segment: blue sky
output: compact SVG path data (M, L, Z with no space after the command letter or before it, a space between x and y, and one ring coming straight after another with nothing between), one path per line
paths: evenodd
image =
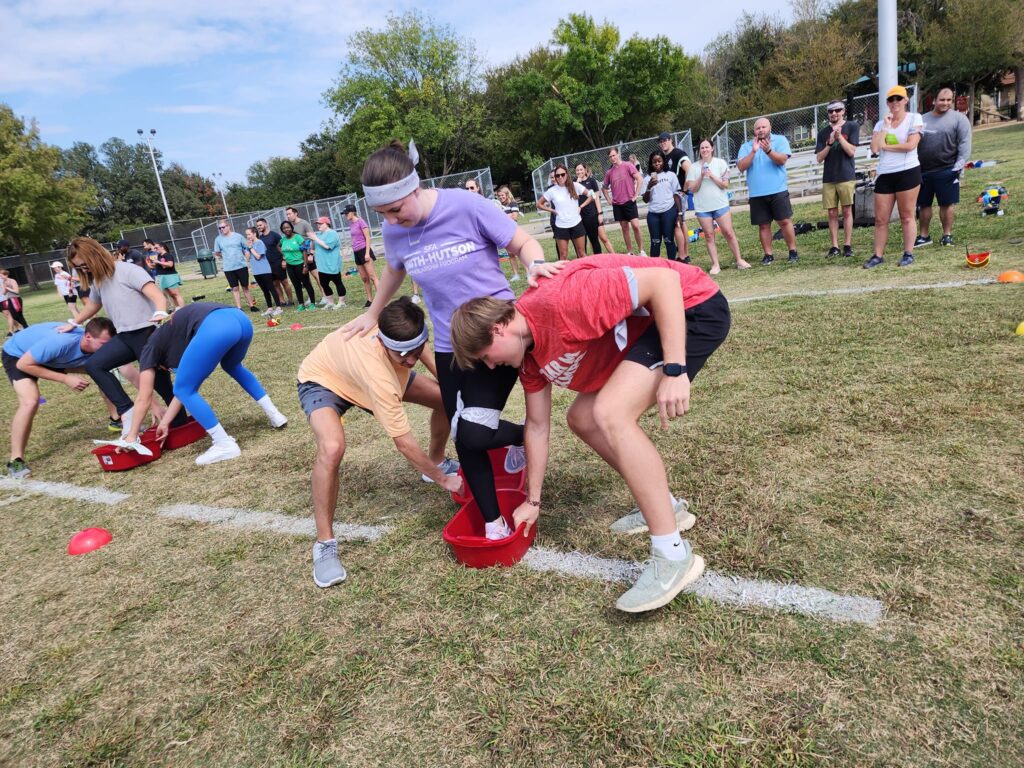
M318 129L331 115L320 99L337 76L350 34L366 27L382 28L387 13L417 8L472 40L487 64L501 64L546 42L559 18L578 11L615 22L624 36L665 34L691 54L699 54L712 39L729 29L744 10L789 18L789 0L741 0L716 4L651 1L638 6L595 0L584 5L522 0L485 4L455 0L445 3L378 2L357 4L327 0L223 0L0 0L0 99L25 119L37 119L43 140L63 147L82 140L98 145L112 136L135 141L137 129L157 129L156 142L166 161L176 161L202 174L222 173L226 180L241 181L251 163L277 155L296 156L299 142Z

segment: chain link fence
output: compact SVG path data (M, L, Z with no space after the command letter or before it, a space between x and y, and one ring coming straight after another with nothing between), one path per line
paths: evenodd
M576 165L582 163L591 169L598 182L603 181L605 172L610 166L607 155L610 149L617 148L623 162L629 161L630 155L635 155L645 173L650 153L661 150L657 136L614 144L600 148L584 150L550 158L531 173L536 202L550 186L550 174L558 163L564 164L572 174ZM692 161L693 155L692 136L690 130L670 132L675 146L681 148Z
M753 128L755 121L766 116L771 122L773 133L786 136L794 153L814 150L818 130L827 123L826 101L818 104L727 122L711 137L717 156L732 164L736 162L737 156L742 145L753 138ZM873 126L879 119L879 96L878 92L855 97L847 101L846 119L859 122L861 143L869 142ZM917 91L915 86L907 86L910 98L909 111L916 111Z

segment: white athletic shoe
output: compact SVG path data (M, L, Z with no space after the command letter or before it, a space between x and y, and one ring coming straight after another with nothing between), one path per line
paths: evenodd
M282 307L276 307L271 311L273 312L273 316L278 316L282 315L284 311Z
M273 308L269 308L260 314L264 317L272 317L274 314L274 310Z
M205 452L196 459L196 464L202 466L213 464L219 462L233 459L239 457L241 452L234 438L230 437L215 443Z
M325 296L324 295L319 303L321 306L325 306L331 303L329 297Z
M634 508L629 514L615 521L610 528L611 532L622 534L632 534L648 532L648 526L639 508ZM695 525L696 519L694 515L688 511L688 501L679 497L674 504L674 511L678 529L682 531L687 531Z
M271 426L276 429L281 428L288 424L288 419L284 414L279 411L276 411L268 416Z
M639 256L644 257L648 256L647 255L643 249L640 249L639 254Z
M491 522L485 522L485 537L489 540L500 540L511 536L513 532L503 517L499 517L498 520Z

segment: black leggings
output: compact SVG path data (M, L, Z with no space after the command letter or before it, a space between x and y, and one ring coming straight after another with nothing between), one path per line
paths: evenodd
M598 233L599 223L599 219L596 213L590 216L582 215L582 222L585 228L586 236L589 241L591 248L593 254L601 254L602 250L600 240Z
M492 466L487 452L492 449L523 444L524 434L523 426L502 420L494 428L460 419L457 428L455 447L467 482L486 522L492 522L500 517ZM435 356L442 399L447 414L450 420L456 412L457 395L461 392L464 408L476 407L501 411L518 379L518 368L500 365L491 370L480 363L474 370L464 371L455 366L453 353L436 352Z
M329 284L334 283L337 289L338 295L342 297L346 296L346 289L342 282L340 274L336 273L326 273L319 270L318 277L320 285L325 296L332 296L333 294Z
M22 301L19 297L11 296L0 304L0 308L9 312L13 320L25 328L27 328L29 325L22 312Z
M131 409L133 404L116 377L111 371L121 366L138 360L142 350L155 328L152 326L132 331L119 332L91 356L85 365L85 370L103 393L114 405L119 416ZM170 404L173 394L170 375L168 371L158 367L155 371L154 388L166 404ZM177 418L172 422L176 426L182 424L188 418L183 407ZM144 414L137 414L136 418L142 418Z
M272 273L253 275L256 281L263 293L268 310L274 305L281 306L281 303L274 288L274 278Z
M316 303L313 285L307 272L304 272L304 267L300 264L298 265L287 263L287 272L296 294L296 300L299 305L303 304L303 287L308 292L309 298L309 303Z

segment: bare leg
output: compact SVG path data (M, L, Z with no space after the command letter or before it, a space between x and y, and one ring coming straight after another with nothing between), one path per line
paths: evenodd
M880 194L876 192L874 196L874 213L875 217L874 230L874 255L883 257L889 234L889 221L896 199L894 194Z
M309 421L317 443L316 457L311 477L312 491L317 540L326 541L334 538L333 527L334 515L338 497L339 477L338 470L345 451L345 439L343 426L336 411L332 408L319 408L311 414Z
M909 190L899 192L895 195L901 221L903 236L903 253L912 253L917 234L915 214L916 202L919 190L919 186Z
M619 222L624 240L626 250L629 254L633 252L632 243L629 227L629 222L623 221L624 222ZM638 241L638 243L642 241Z
M714 230L714 220L710 217L698 217L698 221L704 234L704 237L712 264L711 274L717 274L720 270L720 266Z
M573 238L573 244L576 256L576 258L582 258L586 255L585 248L585 241L584 237Z
M727 212L718 219L719 228L724 237L729 245L735 259L737 267L744 268L750 265L742 258L739 243L732 222L731 212Z
M852 246L853 228L854 228L853 219L853 205L848 205L843 207L844 246Z
M689 257L688 248L688 242L689 238L684 218L680 217L676 219L674 231L674 235L677 247L677 257L681 260L685 259Z
M828 226L831 238L832 247L838 248L838 237L839 225L838 208L829 208L827 212L828 218Z
M433 463L440 464L444 459L444 450L450 434L450 423L445 413L439 387L436 381L418 374L406 390L402 400L433 409L430 420L430 442L428 450L428 456Z
M933 210L931 206L926 207L921 207L918 212L920 229L920 233L922 237L929 237L929 232L930 226L933 216ZM940 206L940 221L942 214L942 210Z
M795 251L797 248L795 230L791 219L788 218L777 222L782 232L784 241L790 251Z
M10 459L24 458L24 454L30 435L34 416L38 410L40 394L37 381L29 379L21 379L13 383L18 400L18 405L11 423L10 449L11 449Z
M758 225L758 233L760 242L762 246L763 253L772 257L773 253L771 223Z
M556 245L558 260L562 261L567 259L568 240L556 240Z
M942 225L944 235L951 235L955 213L955 205L950 205L948 206L940 206L939 211L940 221Z
M639 219L634 219L629 222L634 234L635 239L639 249L642 250L642 239L640 230Z
M599 224L598 229L598 236L602 246L603 251L606 253L614 253L611 242L607 235L607 233L603 224Z
M240 296L240 292L238 286L231 288L233 298L236 308L241 309ZM247 294L249 289L246 289Z

